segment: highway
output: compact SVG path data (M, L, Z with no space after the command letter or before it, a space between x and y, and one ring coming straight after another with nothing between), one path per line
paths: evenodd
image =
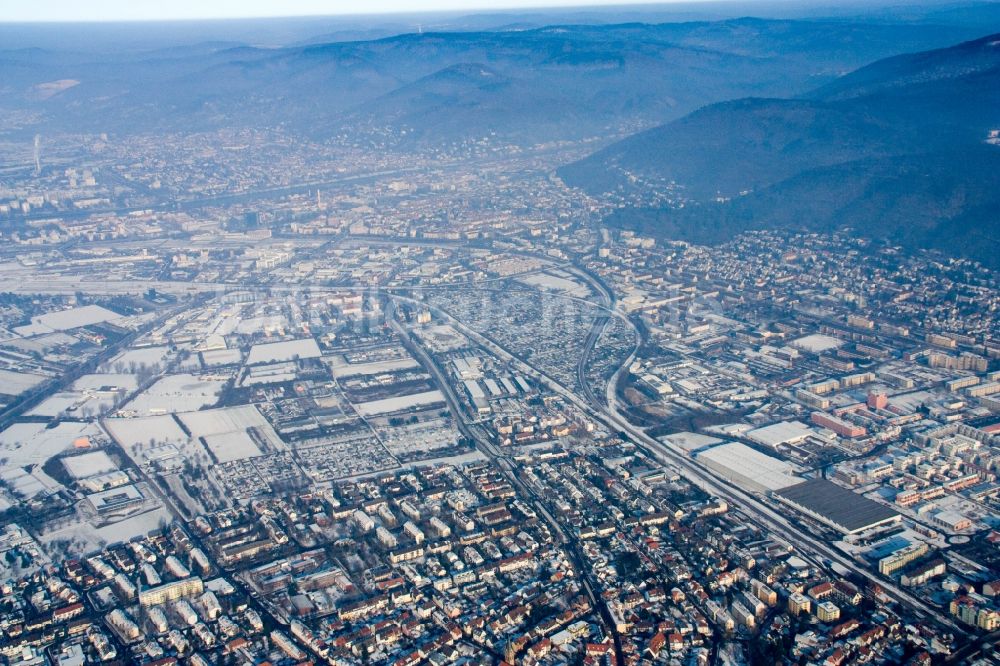
M649 436L639 428L632 425L618 410L614 400L605 408L596 406L553 379L465 325L448 313L425 303L419 303L423 307L428 307L462 333L498 357L509 362L547 386L573 404L585 414L615 431L626 433L638 447L652 457L681 470L689 481L703 490L741 508L772 535L817 563L827 559L866 579L877 579L884 592L905 606L923 613L959 634L967 633L956 622L936 608L917 598L888 579L879 577L821 539L799 527L776 509L759 498L720 479L691 459Z
M615 374L606 390L607 406L600 404L586 380L585 367L593 348L611 317L621 315L611 309L614 303L610 294L597 283L596 291L608 305L600 306L610 314L597 318L588 335L576 374L585 395L579 395L437 307L397 294L390 294L386 313L387 319L409 349L435 377L441 387L461 433L476 445L481 452L495 462L510 483L531 499L562 544L570 545L575 558L580 556L574 543L535 492L520 480L510 459L494 445L481 429L465 422L462 405L446 376L423 347L414 343L406 329L395 317L395 300L401 300L422 308L429 308L474 342L559 394L589 417L615 431L626 433L638 447L652 457L680 469L692 484L741 508L771 534L817 562L827 559L862 577L877 579L885 592L907 607L921 612L961 635L968 632L941 611L902 589L891 580L880 577L788 519L784 507L776 508L764 500L720 479L686 455L656 440L629 422L619 410L614 394L614 382L635 356L635 351ZM594 592L581 561L585 587L596 608L603 609L603 600ZM271 289L283 291L282 286L277 285ZM334 289L351 289L346 286Z
M568 534L559 521L551 514L544 501L535 490L521 480L511 459L491 441L489 435L480 427L467 421L465 417L465 410L445 372L423 346L415 342L408 331L397 318L395 300L390 297L385 308L386 319L400 338L407 349L434 377L441 389L460 433L474 443L477 449L484 454L543 518L556 538L557 543L564 547L573 560L574 566L581 576L581 581L593 608L597 609L615 646L616 664L625 664L620 635L604 599L596 591L590 568L586 564L578 539ZM416 301L400 298L416 306L421 306Z
M600 307L610 313L609 315L596 317L585 341L583 350L578 361L576 371L577 383L587 400L596 408L601 408L601 402L595 394L586 377L586 370L595 347L613 317L619 317L635 330L632 322L618 314L615 308L616 300L612 291L605 286L596 276L577 266L567 269L587 284L598 297ZM636 353L634 349L627 362L623 367L627 367ZM617 381L618 372L616 372L612 380Z
M614 431L626 433L638 447L650 456L683 472L689 481L703 490L741 508L772 535L817 563L827 558L864 579L876 579L887 594L904 605L933 618L956 633L965 634L965 630L947 615L901 588L889 579L881 577L791 521L784 515L785 507L776 508L757 497L723 480L685 455L647 435L643 430L630 423L618 409L613 384L622 371L617 371L607 389L608 403L604 406L590 398L582 397L541 371L469 327L449 313L433 305L397 294L392 294L392 299L408 302L416 307L429 309L481 347L518 368L526 375L532 377L579 408L584 414ZM405 328L393 317L393 324L416 356L433 369L437 366L423 348L412 343ZM483 453L495 459L503 457L488 440L484 442L471 431L462 432L479 446ZM452 393L449 402L462 429L460 403ZM450 387L446 377L437 369L434 376L443 387ZM588 339L599 337L592 328ZM635 358L634 351L623 368ZM518 488L526 488L517 481ZM501 463L501 469L509 469Z
M602 316L596 317L585 341L584 348L580 356L576 370L577 382L586 399L597 408L600 404L589 383L586 376L586 371L589 361L597 342L600 338L610 321L610 317Z

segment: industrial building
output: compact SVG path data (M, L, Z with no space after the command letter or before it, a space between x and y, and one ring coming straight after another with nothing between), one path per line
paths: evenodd
M745 489L753 492L766 493L795 485L801 482L801 478L794 476L794 468L786 462L758 451L742 443L727 443L696 453L694 458L726 479Z
M775 492L774 496L805 514L848 534L860 532L881 525L900 521L899 514L885 506L824 479L814 479Z
M794 445L802 442L814 433L810 427L798 421L783 421L781 422L749 431L746 436L755 442L775 448L781 445Z
M821 411L811 413L811 421L815 424L828 429L842 437L851 438L863 437L867 433L865 428L849 422Z
M133 484L87 495L87 500L98 515L104 516L114 514L121 514L136 510L143 505L145 499L141 492Z

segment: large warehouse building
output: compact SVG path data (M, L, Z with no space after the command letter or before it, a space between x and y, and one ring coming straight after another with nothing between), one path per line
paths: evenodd
M885 506L824 479L814 479L774 492L775 497L805 514L848 534L861 532L875 527L900 521L901 517L898 513Z
M726 479L747 490L762 493L766 493L801 483L801 478L794 476L794 468L786 462L760 452L742 443L727 443L696 453L694 458Z
M815 433L809 426L798 421L783 421L781 422L749 431L746 436L753 441L773 448L777 448L782 445L796 445Z

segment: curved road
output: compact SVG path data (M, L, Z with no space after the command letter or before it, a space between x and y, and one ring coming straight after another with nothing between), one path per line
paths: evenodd
M825 558L864 578L873 578L873 573L814 535L805 531L762 500L720 479L690 459L654 439L625 419L613 402L606 408L597 408L553 379L509 352L491 340L472 330L445 311L425 303L420 304L435 311L465 335L496 355L521 368L523 372L546 384L549 388L575 405L584 413L614 430L627 433L638 447L654 458L683 470L688 480L708 492L743 508L745 513L751 514L762 526L800 552L812 557L818 562ZM884 591L904 605L934 618L941 624L958 633L967 633L950 618L889 580L878 579Z
M590 568L586 566L578 540L569 536L563 527L548 510L546 504L533 488L524 483L516 473L516 468L508 456L491 441L487 433L477 426L468 424L463 416L464 410L451 382L441 367L423 346L414 341L409 332L397 319L394 299L389 298L385 310L385 316L391 327L402 340L404 345L434 376L444 395L459 430L465 437L476 444L477 449L493 461L508 480L534 507L543 517L558 541L567 551L581 575L581 581L593 608L597 609L614 643L617 665L625 664L621 639L606 602L595 590L595 586ZM407 299L400 299L419 306L418 302Z
M521 369L579 408L583 413L613 429L627 433L639 448L655 458L684 470L689 480L708 492L741 506L763 526L803 552L818 558L826 558L865 578L873 577L872 572L860 566L825 542L806 532L762 500L718 478L686 456L654 439L628 421L618 409L614 395L614 382L635 356L635 351L615 374L605 391L609 398L606 408L598 402L586 381L585 367L594 346L612 316L622 318L634 327L631 322L612 309L614 301L610 293L599 284L595 289L608 305L599 307L609 313L609 317L597 317L589 334L578 365L577 376L586 397L581 397L544 373L475 331L439 308L395 294L391 297L412 302L435 311L473 341ZM464 434L479 445L485 454L498 461L508 478L531 497L535 495L513 472L512 465L482 433L462 422L455 397L451 394L452 408ZM967 633L948 617L887 579L878 579L883 589L906 606L925 613L956 632ZM437 367L421 347L413 346L417 356L429 363L429 370ZM547 520L564 541L567 537L558 523L543 512ZM322 286L328 290L354 289L370 290L372 286ZM451 392L450 385L437 368L436 373L447 397ZM272 291L303 290L309 286L286 287L274 285L269 287ZM403 339L412 344L404 328L392 318L393 325L401 331ZM213 285L207 290L230 289L236 285ZM592 301L564 296L596 306ZM587 274L577 269L575 273L586 278ZM593 287L597 280L590 278L587 283ZM600 599L587 589L595 601ZM398 287L401 291L414 288Z

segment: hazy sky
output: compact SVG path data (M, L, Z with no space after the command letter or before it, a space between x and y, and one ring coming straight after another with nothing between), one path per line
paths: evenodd
M434 11L441 10L460 11L533 7L566 7L623 4L663 4L663 0L361 0L116 0L0 0L0 21L101 21L294 16Z

